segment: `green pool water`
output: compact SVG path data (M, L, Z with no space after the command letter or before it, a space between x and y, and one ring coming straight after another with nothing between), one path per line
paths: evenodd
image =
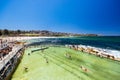
M34 52L29 55L28 54L29 52L30 54L31 50L34 50L38 48L30 48L26 49L21 62L13 75L11 80L120 80L120 62L114 61L108 59L96 57L96 56L85 53L78 51L73 50L68 48L62 47L50 47L47 49L43 51L45 52L38 51ZM84 66L88 71L86 72L80 68L80 66ZM71 59L68 58L64 55L67 53L71 55ZM28 69L26 72L24 67L27 67ZM48 63L46 63L46 58L48 61Z

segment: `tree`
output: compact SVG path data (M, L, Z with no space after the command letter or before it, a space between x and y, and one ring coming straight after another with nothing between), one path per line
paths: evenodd
M0 30L0 36L2 36L2 30Z
M9 35L9 31L6 29L4 29L3 32L4 35Z
M21 34L21 30L17 30L17 34Z

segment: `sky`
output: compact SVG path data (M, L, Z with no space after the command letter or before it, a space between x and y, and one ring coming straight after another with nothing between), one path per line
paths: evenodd
M0 29L4 29L17 30L17 29L24 30L47 30L59 32L63 32L82 33L91 33L103 35L120 35L120 0L0 0Z

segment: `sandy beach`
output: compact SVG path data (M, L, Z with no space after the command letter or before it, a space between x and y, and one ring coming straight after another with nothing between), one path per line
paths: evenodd
M27 37L0 37L0 39L6 40L9 41L14 41L18 40L16 41L28 40L32 39L45 38L62 38L60 37L46 37L48 36L42 37L43 36L37 37L29 37L25 36Z

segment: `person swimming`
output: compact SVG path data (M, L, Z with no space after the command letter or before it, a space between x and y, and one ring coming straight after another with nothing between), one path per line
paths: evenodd
M28 67L24 67L24 71L27 72L28 72Z
M27 54L30 55L30 53Z
M88 69L81 65L80 67L83 71L88 72Z
M45 58L46 62L47 64L48 62L48 58Z

